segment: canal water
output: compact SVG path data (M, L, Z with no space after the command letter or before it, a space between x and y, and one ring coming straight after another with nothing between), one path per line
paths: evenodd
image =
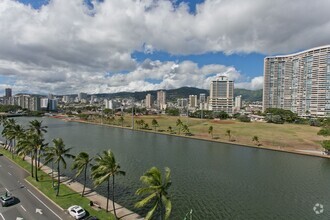
M139 178L147 170L153 166L160 168L169 167L172 173L172 185L170 191L173 209L172 219L184 219L187 212L193 211L193 219L209 220L229 219L330 219L330 160L321 158L238 146L234 145L163 135L110 127L72 122L49 118L36 118L48 126L47 141L51 142L53 138L62 137L67 147L72 147L72 153L77 154L83 150L93 156L109 149L113 151L122 170L126 171L126 176L116 178L116 202L145 216L145 211L134 209L134 203L138 200L134 193L141 185ZM312 208L318 203L323 205L323 213L317 215ZM22 124L26 124L34 118L15 118ZM96 188L100 194L106 195L106 185ZM75 174L68 169L64 172L71 177ZM92 181L87 182L92 187Z

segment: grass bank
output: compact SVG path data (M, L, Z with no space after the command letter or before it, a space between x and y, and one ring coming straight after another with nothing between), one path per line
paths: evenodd
M256 143L252 141L252 136L258 136L259 142L263 148L289 150L287 151L302 150L322 150L320 142L326 139L326 138L316 135L320 128L301 124L276 124L261 122L253 122L247 123L234 120L223 120L203 119L173 116L159 115L145 115L141 116L135 116L134 121L143 119L145 123L148 123L151 133L155 130L152 126L152 120L156 119L159 125L156 129L156 132L165 133L169 134L168 128L170 126L177 136L180 133L176 124L177 119L180 119L183 123L188 125L190 131L194 136L194 138L222 142L233 142L237 144L256 146ZM121 126L121 123L117 122L120 117L116 116L116 120L112 121L105 119L101 120L97 118L93 120L88 120L87 122L99 124L101 123L110 125ZM130 128L132 127L132 119L131 115L124 115L124 120L123 127ZM213 126L213 139L208 132L209 126ZM231 139L230 141L226 131L231 130ZM137 123L133 126L135 130L139 130ZM183 135L181 131L181 136Z
M72 205L76 204L82 207L91 215L96 216L100 219L104 219L115 220L115 217L109 211L108 213L104 210L96 210L90 207L89 204L90 200L84 197L81 197L81 194L74 191L69 188L65 185L61 183L60 190L60 195L56 197L56 191L53 189L51 177L43 171L39 170L38 172L39 182L30 176L25 179L36 188L39 190L60 207L65 210ZM23 168L29 173L31 165L27 161L23 161L20 157L16 156L12 157L11 153L7 151L0 147L0 152L4 154L6 157L10 159Z

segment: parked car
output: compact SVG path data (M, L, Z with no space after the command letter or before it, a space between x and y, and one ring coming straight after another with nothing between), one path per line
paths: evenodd
M5 194L1 196L0 195L0 200L2 207L8 206L13 204L15 203L15 199L12 195L5 193L7 194Z
M68 210L69 214L76 219L80 219L84 217L86 215L86 211L81 207L77 205L74 205L68 208Z

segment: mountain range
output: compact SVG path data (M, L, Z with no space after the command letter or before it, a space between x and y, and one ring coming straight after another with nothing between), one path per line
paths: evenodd
M180 87L182 88L165 90L162 91L166 91L166 99L169 101L175 102L179 98L188 98L190 94L191 95L196 95L199 97L200 94L203 93L207 96L209 96L209 90L202 89L191 87ZM108 98L108 99L121 98L133 98L136 100L141 100L145 99L146 96L149 92L154 98L157 97L157 91L160 91L158 90L151 90L153 91L133 92L122 92L107 94L109 93L96 94L97 97ZM250 102L258 101L262 101L263 90L257 90L237 89L238 88L234 89L234 96L237 96L242 95L242 100Z

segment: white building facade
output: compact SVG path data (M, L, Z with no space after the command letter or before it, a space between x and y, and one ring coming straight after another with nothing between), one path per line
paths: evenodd
M215 80L211 82L210 89L209 110L216 111L216 112L223 111L229 113L227 114L232 114L233 112L233 103L234 87L234 83L233 81L228 79L228 77L224 76L220 76Z
M330 45L314 48L293 54L277 56L269 56L264 59L264 77L263 100L263 112L268 108L279 108L289 110L301 116L306 115L319 116L323 117L330 116Z

